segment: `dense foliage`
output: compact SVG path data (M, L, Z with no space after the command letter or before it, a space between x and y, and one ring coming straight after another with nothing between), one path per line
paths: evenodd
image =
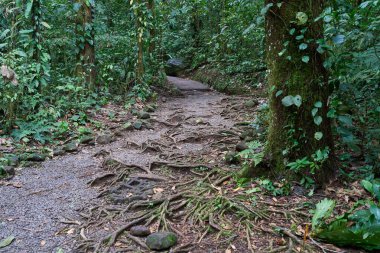
M147 99L152 93L151 84L157 85L164 80L164 65L169 58L181 58L186 64L188 69L205 71L202 78L222 89L243 83L251 87L256 87L265 72L264 50L264 17L273 4L264 5L262 1L207 1L203 0L181 1L112 1L77 1L73 3L62 1L49 2L41 0L16 1L6 0L1 3L0 62L4 71L14 71L14 80L4 78L0 80L1 99L0 104L2 134L10 134L18 140L29 136L42 143L51 138L53 130L65 128L66 122L62 119L68 114L74 117L68 121L77 121L78 117L86 118L83 113L89 107L105 103L111 93L116 100L133 93L140 99ZM330 86L334 89L329 116L335 120L334 128L342 147L353 151L350 155L343 153L340 158L346 162L356 158L363 158L373 170L379 167L379 149L380 99L379 86L380 40L379 1L352 2L348 1L336 1L327 6L320 18L324 23L324 40L319 42L319 51L329 53L324 64L330 71ZM86 84L87 80L86 73L93 67L82 58L86 46L93 47L96 58L96 89ZM305 50L309 43L300 39L300 50ZM90 19L83 18L86 14L82 9L87 6L90 11ZM207 77L213 71L224 78Z

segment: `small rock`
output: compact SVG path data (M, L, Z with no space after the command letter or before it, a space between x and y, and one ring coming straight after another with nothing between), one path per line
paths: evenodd
M156 110L155 106L151 105L147 105L145 108L146 112L151 113L155 111Z
M139 237L147 236L151 234L151 232L149 228L145 226L135 226L130 229L130 234L136 236L141 236Z
M109 134L104 134L106 135L99 136L96 141L99 144L105 145L103 144L108 144L114 141L113 135Z
M150 118L150 114L147 112L140 112L139 114L139 118L145 120L145 119L149 119Z
M304 187L298 186L297 185L293 187L293 193L296 195L301 196L305 196L307 192L306 191Z
M244 101L244 106L247 107L253 107L259 105L259 102L255 99L251 99L253 100L249 100L245 102Z
M26 159L26 161L37 162L41 162L45 161L46 157L45 155L33 153L33 154L28 155Z
M153 126L153 125L147 122L143 122L143 126L150 130L155 128Z
M15 168L12 166L5 166L4 165L3 170L9 177L7 178L12 177L15 175Z
M245 142L241 142L237 144L236 147L236 151L239 152L243 151L249 148L246 144Z
M158 232L152 234L147 237L146 242L147 246L152 250L165 250L170 248L175 245L176 245L177 241L177 237L174 233L168 232Z
M81 137L79 141L81 144L89 144L94 141L94 137L89 135L88 135Z
M255 130L252 128L250 128L246 130L240 134L240 138L241 140L245 140L248 137L254 137L255 135Z
M139 115L139 111L135 109L132 109L131 111L132 115L137 116Z
M108 196L110 201L114 204L125 204L129 201L128 200L126 197L118 195L119 194L111 194Z
M225 160L227 164L238 164L240 162L236 152L228 152L225 156Z
M143 123L144 122L138 121L137 121L133 123L133 127L137 130L138 130L142 129Z
M64 147L57 147L59 148L55 148L53 151L53 156L60 156L64 155L66 151L62 148Z
M67 152L74 152L78 151L78 144L75 142L70 142L63 146L63 150Z
M11 156L7 158L8 162L8 165L11 166L17 166L19 164L20 160L18 156L14 155Z
M124 136L123 131L125 129L121 128L118 128L114 130L114 136L117 137L123 137Z

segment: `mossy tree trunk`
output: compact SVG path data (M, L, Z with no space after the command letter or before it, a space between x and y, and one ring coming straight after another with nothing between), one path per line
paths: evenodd
M328 73L323 65L324 55L320 49L318 43L323 37L323 24L314 20L322 13L324 6L324 0L266 0L266 5L268 9L266 17L266 33L268 76L268 85L270 96L270 123L268 137L267 153L270 163L270 173L275 176L286 177L307 176L315 180L316 184L325 184L334 174L335 168L334 146L330 120L327 116L328 112L328 100L331 93L328 83ZM317 165L317 169L312 169L310 164L295 171L290 169L287 164L306 157L308 161ZM321 160L314 155L318 151L328 150L328 157Z
M91 2L92 1L77 0L81 7L79 8L77 16L77 25L76 30L78 38L78 44L79 50L77 58L79 62L76 71L80 77L84 76L85 81L88 86L89 90L94 90L96 82L95 47L95 31L93 21L95 8Z

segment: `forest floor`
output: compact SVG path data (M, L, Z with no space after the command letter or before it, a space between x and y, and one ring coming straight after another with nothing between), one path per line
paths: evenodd
M136 118L117 106L109 106L103 110L114 112L115 120L108 125L116 124L108 144L81 147L76 153L54 158L35 168L26 168L19 170L14 178L0 185L0 239L15 236L13 243L0 251L5 253L74 252L148 252L144 238L132 236L128 230L135 225L146 225L150 231L167 230L174 232L178 237L178 244L171 248L170 252L321 252L354 252L319 243L303 236L307 232L311 217L309 211L317 201L327 196L342 199L348 206L365 193L357 184L347 191L332 187L316 193L310 198L301 188L292 188L289 196L273 196L262 191L258 183L253 182L248 185L242 185L233 176L241 166L226 163L224 157L228 151L235 151L240 135L248 127L240 122L251 122L266 99L244 96L227 96L211 90L200 83L170 76L169 81L181 90L180 96L161 98L157 110L145 116L139 130L131 128L120 130L117 125ZM256 103L243 103L254 99Z

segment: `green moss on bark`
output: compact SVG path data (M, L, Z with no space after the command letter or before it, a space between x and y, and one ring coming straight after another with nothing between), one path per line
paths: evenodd
M268 87L270 91L270 125L268 135L268 143L266 152L271 162L271 166L267 173L273 175L284 177L297 177L286 168L288 163L304 157L310 157L315 151L329 147L333 152L333 140L330 121L327 117L328 107L328 98L330 94L328 83L328 74L323 65L323 55L318 54L316 41L322 37L322 23L313 21L322 12L324 1L320 0L311 1L299 0L279 1L267 0L266 4L272 3L273 7L269 9L266 19L266 32L268 75ZM334 173L335 167L335 160L332 151L330 156L320 169L313 176L317 183L322 184L328 181ZM302 98L302 103L299 108L294 105L286 107L282 104L282 99L287 95L295 96L299 94ZM318 101L322 102L322 106L317 114L324 119L320 125L315 124L312 112L314 105ZM296 15L301 12L308 16L307 22L303 24L297 24ZM303 42L308 43L308 50L300 50L298 45ZM314 136L316 132L323 132L323 140L316 140ZM307 63L301 59L305 56L310 57ZM276 96L277 91L282 91L282 95ZM299 145L294 145L294 140L298 141ZM255 169L252 170L249 174L254 174ZM304 35L303 39L295 38Z

